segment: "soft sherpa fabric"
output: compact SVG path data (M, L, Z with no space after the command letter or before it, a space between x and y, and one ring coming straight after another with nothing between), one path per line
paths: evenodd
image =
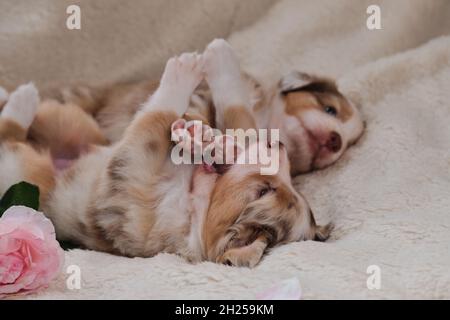
M250 299L282 280L297 277L302 285L303 299L368 298L380 299L409 298L450 298L450 161L450 15L450 2L443 0L401 0L391 1L327 0L322 1L284 0L277 3L252 25L232 35L229 39L242 59L244 67L252 73L265 77L272 77L289 70L296 69L337 77L341 90L361 106L367 125L366 133L360 141L346 153L338 163L328 169L298 177L295 184L310 202L320 222L334 221L336 228L329 242L303 242L286 245L272 251L255 269L235 268L208 263L193 265L174 255L163 254L147 259L131 259L77 249L66 253L66 265L76 264L81 268L82 286L80 290L69 290L66 286L67 274L62 274L48 289L27 298L63 299L142 298ZM374 3L381 5L383 30L368 31L365 24L367 6ZM372 291L367 288L367 268L375 264L381 269L381 289ZM13 66L8 66L8 78L24 82L44 75L24 72L19 60L13 60L20 73L12 75ZM122 53L128 62L122 66L110 66L119 74L138 65L139 55ZM192 30L185 30L180 34L151 35L159 42L192 37ZM31 30L23 30L20 34L9 35L14 41L26 40ZM129 48L143 48L139 41ZM84 71L90 59L79 65ZM46 61L55 70L62 67ZM212 34L219 36L224 33L212 30ZM103 30L105 38L114 36ZM29 55L27 61L41 57ZM118 40L133 43L130 39Z

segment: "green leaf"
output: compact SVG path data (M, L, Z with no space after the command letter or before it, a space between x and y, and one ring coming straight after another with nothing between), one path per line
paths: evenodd
M74 243L73 243L69 241L59 241L59 243L62 249L66 251L78 248L80 247Z
M26 206L33 209L38 210L39 208L39 188L32 184L25 182L21 182L10 187L3 196L0 201L0 217L9 207L19 205Z

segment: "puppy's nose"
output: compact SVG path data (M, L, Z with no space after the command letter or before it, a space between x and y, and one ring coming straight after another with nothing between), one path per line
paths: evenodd
M330 151L335 153L339 151L341 149L342 145L342 139L340 135L336 132L332 131L329 137L329 138L326 143L326 148Z

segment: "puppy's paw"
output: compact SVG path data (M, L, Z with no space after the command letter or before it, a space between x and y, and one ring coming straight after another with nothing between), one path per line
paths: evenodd
M165 70L161 80L161 87L167 87L191 95L192 93L199 84L203 77L203 64L202 56L195 53L183 53L181 56L172 58L167 62Z
M248 94L245 90L245 86L242 77L238 58L230 45L224 39L216 39L209 44L204 53L204 63L205 77L211 90L215 104L221 107L233 105L240 105L248 103Z
M218 260L219 263L225 264L231 266L252 268L256 266L262 258L263 250L256 250L250 247L245 247L241 248L236 248L230 249L223 254Z
M156 108L174 110L180 117L187 110L190 97L203 78L203 57L195 53L185 53L180 56L169 59L167 63L161 79L160 86L151 98L149 104L149 108L154 109Z
M202 156L202 151L205 146L209 144L213 141L213 129L207 125L202 122L197 120L187 121L183 119L180 119L172 124L171 133L171 139L184 150L192 154L199 151L199 156Z
M225 86L229 80L239 80L241 76L239 61L231 46L223 39L216 39L208 45L204 53L206 79L211 87L212 90L220 86Z
M25 129L29 128L35 117L40 100L38 91L35 86L31 83L19 86L9 97L8 101L7 101L1 114L1 118L7 118L14 121L18 124Z
M260 261L267 246L267 242L262 238L258 238L250 244L240 247L236 247L229 249L221 256L217 260L217 262L233 266L244 267L248 267L252 268L257 265Z

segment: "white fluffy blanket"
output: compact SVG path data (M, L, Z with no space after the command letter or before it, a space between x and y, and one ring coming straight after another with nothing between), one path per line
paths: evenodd
M330 241L325 243L311 242L294 243L275 249L254 270L234 268L208 263L191 265L175 255L162 254L148 259L129 259L96 252L74 250L66 253L66 265L77 264L82 271L82 289L69 291L65 284L67 274L62 274L48 289L28 298L85 298L89 299L110 298L187 298L252 299L259 292L287 278L297 277L302 285L303 297L308 299L367 298L450 298L450 152L450 35L450 9L450 2L446 0L398 0L394 1L326 0L320 1L284 0L276 3L268 9L270 1L265 2L266 13L249 26L233 33L229 39L241 57L245 68L252 73L265 77L273 77L292 68L337 77L341 90L360 104L368 125L364 137L335 165L325 170L298 177L295 183L309 200L320 222L334 221L336 228ZM374 2L381 6L383 30L369 31L366 27L366 7ZM366 267L376 264L381 270L381 289L368 290ZM22 81L34 78L24 72L20 77L15 75L10 77ZM206 35L202 43L221 33ZM164 35L154 35L156 41L164 41ZM128 65L139 66L138 57ZM214 19L203 11L202 19ZM187 37L192 37L189 30L185 30Z

